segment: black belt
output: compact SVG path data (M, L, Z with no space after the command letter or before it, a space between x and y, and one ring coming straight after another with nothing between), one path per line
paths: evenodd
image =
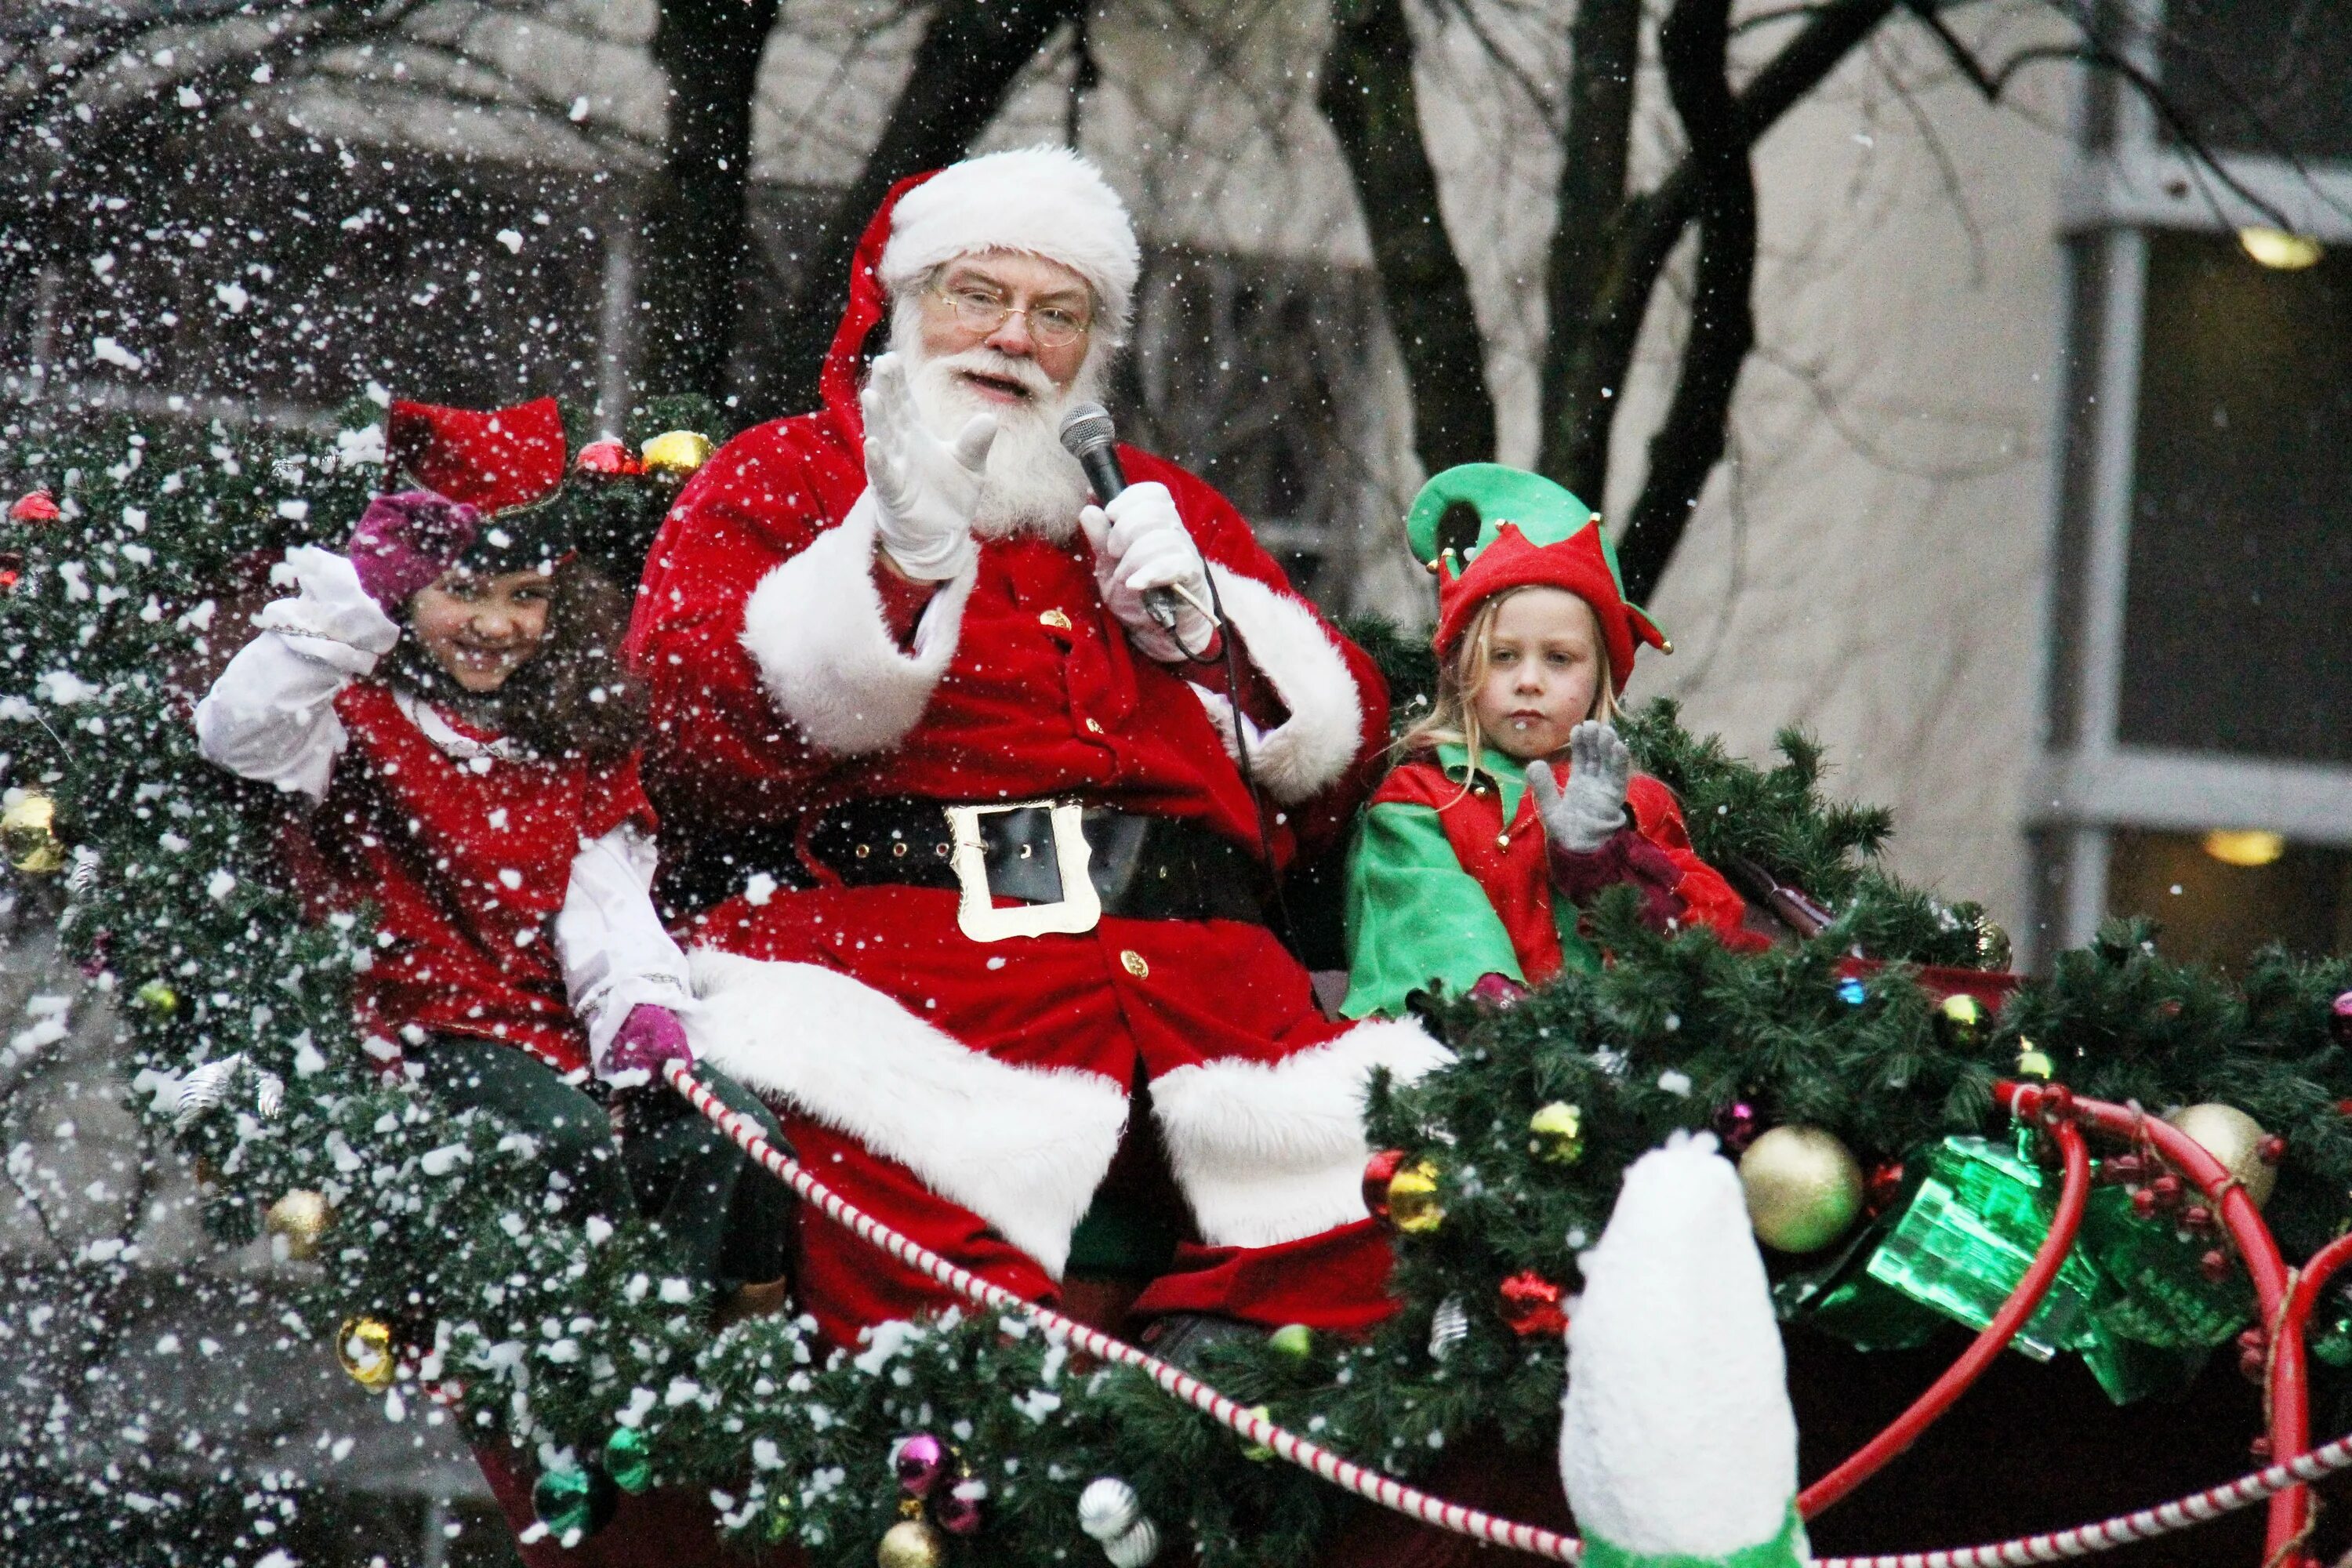
M1088 878L1104 915L1132 919L1228 920L1264 924L1262 869L1247 850L1192 820L1132 814L1109 807L1034 803L1013 805L957 805L913 797L880 797L847 803L822 812L805 839L812 857L851 886L890 884L961 889L976 854L992 897L1028 904L1056 904L1066 898L1060 868L1072 823L1086 843ZM958 816L963 818L968 853L958 857Z

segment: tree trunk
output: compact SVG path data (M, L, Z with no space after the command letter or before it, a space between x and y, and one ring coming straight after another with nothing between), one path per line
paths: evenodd
M1603 338L1591 329L1623 222L1642 14L1641 0L1582 0L1570 30L1571 64L1554 230L1547 262L1547 342L1539 371L1540 407L1544 414L1538 467L1598 507L1606 480L1605 452L1600 468L1587 468L1591 454L1580 450L1579 411L1597 406L1603 418L1611 413L1622 366L1612 366L1594 355Z
M1496 422L1466 275L1444 225L1435 175L1423 142L1412 75L1413 47L1401 0L1342 0L1335 8L1336 31L1325 64L1318 101L1351 171L1389 319L1405 365L1413 407L1416 448L1425 468L1433 473L1459 463L1493 459Z
M648 391L698 393L721 401L729 395L729 366L735 341L747 229L752 110L760 63L779 11L779 0L662 0L652 45L653 58L670 83L663 166L653 183L644 222L646 328L640 381Z
M804 254L781 347L787 377L779 392L784 403L796 407L814 401L822 360L838 320L849 267L859 236L892 184L910 174L955 162L995 117L1023 70L1062 25L1084 22L1087 0L945 0L932 17L884 131L857 179L844 194Z
M1726 449L1731 398L1742 366L1754 341L1752 293L1757 242L1757 199L1749 146L1726 72L1730 0L1679 0L1660 29L1660 53L1672 101L1690 140L1689 162L1697 174L1699 240L1691 312L1675 394L1649 448L1649 472L1617 553L1629 597L1644 599L1660 578L1709 475Z

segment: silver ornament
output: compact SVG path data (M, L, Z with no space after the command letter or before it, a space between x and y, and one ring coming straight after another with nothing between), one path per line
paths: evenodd
M88 846L77 846L72 852L71 863L64 879L69 891L78 895L88 893L97 883L100 864L100 857L98 851Z
M1443 1362L1450 1349L1467 1335L1469 1327L1466 1311L1460 1298L1449 1296L1442 1301L1433 1316L1428 1346L1432 1360Z
M282 1109L285 1094L285 1086L282 1079L273 1073L262 1071L257 1074L256 1091L256 1107L264 1120L274 1120Z
M1155 1526L1150 1519L1140 1519L1126 1531L1114 1540L1104 1543L1105 1554L1114 1568L1143 1568L1156 1558L1161 1542Z
M1092 1539L1108 1543L1123 1534L1142 1518L1138 1494L1129 1483L1115 1476L1103 1476L1087 1484L1076 1504L1080 1529Z
M179 1082L173 1111L174 1132L185 1133L201 1117L222 1102L236 1072L245 1063L241 1052L199 1065L189 1071Z

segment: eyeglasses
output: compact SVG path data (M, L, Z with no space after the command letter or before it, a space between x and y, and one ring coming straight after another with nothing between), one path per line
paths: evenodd
M982 337L992 334L1014 315L1025 316L1035 342L1048 348L1063 348L1076 342L1091 330L1089 318L1064 305L1046 305L1015 309L997 293L969 286L940 287L933 291L950 308L960 327Z

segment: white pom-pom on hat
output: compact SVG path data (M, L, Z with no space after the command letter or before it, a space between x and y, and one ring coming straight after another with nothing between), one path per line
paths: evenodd
M1039 256L1068 267L1086 279L1097 297L1101 320L1123 337L1140 264L1139 243L1126 205L1093 163L1070 148L1039 146L976 156L950 165L901 197L892 214L891 233L877 270L884 288L895 295L945 262L993 249Z

